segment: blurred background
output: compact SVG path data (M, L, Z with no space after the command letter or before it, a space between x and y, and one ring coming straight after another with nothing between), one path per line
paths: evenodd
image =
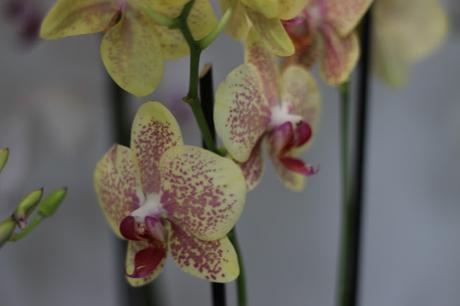
M8 18L1 2L0 28L0 147L10 147L11 159L0 178L0 218L8 215L22 196L32 189L43 187L48 191L63 186L69 186L68 197L55 217L47 220L25 240L7 245L0 252L0 306L37 306L118 305L121 273L115 239L104 220L93 191L92 178L94 166L112 143L111 116L109 95L110 81L100 62L98 35L54 41L34 41L24 21ZM377 78L373 78L362 269L361 306L455 306L460 304L460 135L460 93L459 89L460 57L460 2L452 0L443 2L450 16L450 32L446 41L434 55L414 67L409 84L401 89L390 88ZM315 143L305 156L307 161L321 166L321 172L313 177L303 193L292 193L282 187L269 165L262 185L249 195L245 211L238 225L247 274L250 305L317 306L333 306L334 300L341 210L338 134L338 93L318 79L322 87L323 107L320 130ZM161 306L211 306L209 284L184 274L170 261L155 286L163 300ZM179 101L186 91L187 77L184 68L187 63L185 59L168 64L160 89L150 98L162 101L169 106L182 122L186 143L201 144L190 110ZM233 67L242 63L241 45L224 35L205 53L203 62L213 62L216 86ZM32 25L52 4L53 0L29 1L32 8L26 20ZM132 99L132 115L147 98ZM234 301L234 285L229 285L230 302Z

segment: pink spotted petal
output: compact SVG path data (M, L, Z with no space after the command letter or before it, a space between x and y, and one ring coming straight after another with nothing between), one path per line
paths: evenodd
M138 111L133 124L131 138L131 147L135 153L139 166L144 193L158 193L160 189L160 177L158 167L159 160L165 151L174 146L182 144L182 138L180 128L174 117L167 108L157 102L147 102Z
M271 112L269 103L263 91L263 82L257 69L253 64L244 64L233 70L219 86L216 93L216 102L214 116L217 132L223 142L225 147L233 158L239 162L244 162L248 159L254 147L258 142L263 134L266 132L270 122Z
M280 162L289 170L306 176L310 176L316 174L319 170L309 165L306 165L302 160L295 158L287 156L286 157L282 157L280 158Z
M262 80L265 96L270 106L273 107L279 104L279 93L278 86L279 74L276 59L262 43L260 37L256 31L251 31L246 41L245 52L245 62L252 64L256 67Z
M119 226L122 220L133 211L138 208L140 203L139 192L140 181L133 155L130 149L119 145L114 145L97 164L94 175L94 185L102 210L106 217L114 232L121 237L119 230Z
M165 263L167 251L166 246L157 242L153 244L146 241L129 241L128 244L127 254L125 263L126 267L126 277L128 281L132 286L137 287L145 285L155 279L162 271Z
M322 31L323 35L324 53L321 62L321 71L324 78L329 84L336 85L340 84L348 80L358 61L360 50L357 36L354 32L347 36L343 37L338 34L333 28L325 26Z
M240 164L241 169L245 178L248 191L253 190L260 182L262 178L264 170L264 165L261 150L262 144L261 140L258 145L256 145L249 159L245 162Z
M124 218L120 224L120 232L123 237L129 240L137 241L142 239L139 235L137 231L137 223L134 217L130 216L129 216L125 218Z
M326 17L328 22L339 32L341 36L345 36L350 34L352 32L368 9L371 4L372 4L373 0L323 0L325 4L326 8Z
M170 239L169 248L172 256L177 265L185 272L199 278L214 282L224 283L235 280L239 274L239 267L236 253L231 243L226 237L219 240L209 241L200 240L189 234L176 225L172 224L172 229Z
M168 150L160 160L160 171L162 179L161 186L161 202L168 213L169 219L178 224L188 232L203 240L213 240L222 238L234 227L242 212L244 206L246 194L246 185L240 167L230 159L224 158L201 148L190 146L177 146Z

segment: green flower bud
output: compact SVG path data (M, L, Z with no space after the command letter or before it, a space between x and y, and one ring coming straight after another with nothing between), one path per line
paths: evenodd
M67 192L67 188L64 187L53 192L49 195L40 203L39 208L39 213L44 217L49 217L51 216L55 213L66 196Z
M15 220L10 217L0 222L0 248L7 242L14 232L16 225Z
M0 172L2 171L8 160L9 154L9 149L7 148L2 148L4 149L0 149Z
M18 205L13 215L14 218L21 229L25 228L27 224L27 219L32 213L40 201L43 194L43 187L30 193L24 197Z

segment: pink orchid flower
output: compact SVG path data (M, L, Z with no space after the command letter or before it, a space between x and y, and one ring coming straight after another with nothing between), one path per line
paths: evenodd
M162 270L168 251L182 270L197 277L216 282L228 282L233 280L240 274L236 253L226 234L233 228L241 213L245 202L246 188L244 178L238 166L232 161L200 148L184 145L178 123L170 112L158 102L149 102L142 106L136 116L132 132L131 149L115 144L97 165L94 178L95 187L102 209L114 232L120 237L129 240L126 262L127 279L132 286L140 286L156 278Z
M309 69L318 59L321 63L321 72L323 77L329 84L334 85L340 84L347 80L358 61L360 50L357 33L354 29L371 4L373 0L311 0L300 15L294 19L284 24L296 48L296 54L287 59L287 64L294 63L303 65Z
M263 146L267 145L269 154L278 174L285 186L294 190L301 190L304 185L304 177L315 174L317 170L313 167L305 163L298 157L311 143L313 134L316 130L320 109L320 97L318 88L315 81L308 71L299 66L290 66L280 74L274 58L260 42L255 32L251 32L247 41L246 50L246 63L234 69L220 85L216 94L216 102L214 118L216 123L216 129L231 157L241 164L249 189L253 189L260 181L263 171L263 164L261 150Z

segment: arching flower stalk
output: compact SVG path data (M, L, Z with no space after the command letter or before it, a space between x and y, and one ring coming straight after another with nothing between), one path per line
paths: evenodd
M158 24L148 16L148 11L152 10L164 16L172 19L178 16L187 0L176 1L136 0L58 0L46 17L41 27L41 37L48 39L57 39L65 37L100 32L104 33L101 45L101 54L102 60L108 72L116 83L125 90L137 96L145 96L154 91L162 79L164 62L165 60L178 58L189 54L188 46L180 31L176 29L170 29L166 26ZM197 0L188 18L188 24L195 39L201 39L214 29L217 22L212 8L208 0Z
M267 146L270 157L284 185L294 190L301 190L304 185L304 178L317 172L316 168L304 163L299 156L311 143L317 128L320 110L320 95L315 81L308 71L299 66L290 66L280 74L277 64L266 48L261 44L257 33L253 32L249 36L246 47L246 63L233 70L220 85L216 94L215 119L217 133L221 138L230 156L240 163L246 178L249 189L253 189L260 181L263 171L262 147Z
M95 186L102 209L114 232L120 237L129 241L126 262L126 270L128 281L134 286L140 286L155 279L162 270L168 251L182 270L197 277L216 282L228 282L233 280L240 274L236 253L226 234L233 228L241 213L244 205L246 192L244 178L238 166L232 161L200 148L184 145L178 124L170 112L158 102L148 102L141 107L136 116L132 129L131 148L115 144L97 165L94 177Z
M321 73L324 79L331 85L337 85L346 81L357 63L359 57L360 51L358 36L355 30L356 26L371 4L373 0L311 0L300 15L284 24L295 45L296 51L294 55L286 60L286 64L300 64L310 69L314 63L318 61L321 63Z

